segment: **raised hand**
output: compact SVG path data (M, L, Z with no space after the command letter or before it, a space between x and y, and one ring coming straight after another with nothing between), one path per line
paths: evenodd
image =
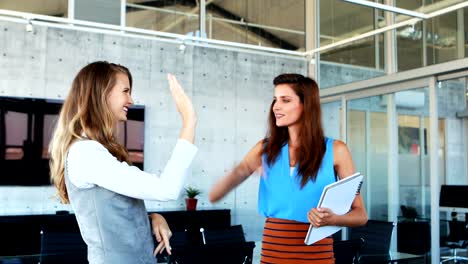
M168 79L170 90L178 111L182 118L183 126L181 130L180 137L182 139L184 139L192 143L194 142L195 129L197 121L197 117L192 103L190 99L186 94L174 75L168 74Z
M175 103L178 111L181 115L183 122L184 127L195 126L197 121L197 117L192 103L190 99L186 94L178 81L174 75L168 73L168 79L171 93Z

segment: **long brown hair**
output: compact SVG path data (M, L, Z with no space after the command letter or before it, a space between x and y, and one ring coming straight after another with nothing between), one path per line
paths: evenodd
M282 84L286 84L290 86L303 104L303 112L300 121L300 128L298 138L299 142L299 146L297 150L298 164L298 173L301 178L301 187L305 186L309 180L315 181L323 159L326 149L325 141L321 119L321 112L319 90L317 83L313 79L297 74L281 74L274 79L273 84L276 86ZM266 159L269 166L275 162L283 146L288 143L289 136L288 127L280 127L276 126L276 119L273 111L274 101L270 105L270 112L268 122L268 131L266 137L262 154L266 154Z
M121 161L128 161L128 153L124 147L117 142L115 132L116 120L109 107L107 100L109 94L116 83L116 78L117 74L124 74L128 77L131 90L132 84L132 77L130 72L126 67L104 61L97 61L89 64L79 71L73 81L71 89L61 109L56 127L49 147L51 180L57 189L58 195L63 203L69 203L68 195L65 184L64 173L66 156L71 145L77 140L85 138L99 142L108 149L111 154Z

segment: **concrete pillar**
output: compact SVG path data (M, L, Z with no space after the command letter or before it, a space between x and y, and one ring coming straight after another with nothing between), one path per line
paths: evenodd
M305 45L306 51L312 50L318 48L320 45L320 23L319 25L320 17L319 0L306 0L305 3ZM319 62L320 54L316 53L308 58L309 62L308 67L308 76L316 80L317 83L320 84L319 75Z

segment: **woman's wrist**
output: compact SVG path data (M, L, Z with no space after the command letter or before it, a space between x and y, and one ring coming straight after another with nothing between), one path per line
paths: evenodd
M182 139L184 139L193 144L194 142L195 132L195 128L193 127L189 128L184 126L182 129L181 129L179 138Z
M196 118L194 118L187 121L184 121L183 124L183 128L190 129L194 129L196 126L197 122Z
M150 215L150 219L153 221L158 221L160 219L161 215L156 213L151 213Z

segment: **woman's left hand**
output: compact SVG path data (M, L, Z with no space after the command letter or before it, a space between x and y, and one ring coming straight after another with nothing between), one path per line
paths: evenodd
M330 209L326 208L312 208L308 213L307 217L308 217L309 222L315 227L328 226L332 226L336 225L336 219L337 215L333 213Z
M168 254L171 255L171 249L169 239L171 238L172 234L172 233L166 221L162 215L154 213L152 213L150 217L151 217L153 232L158 242L158 245L154 251L154 255L155 257L158 253L162 253L164 249L165 248Z

